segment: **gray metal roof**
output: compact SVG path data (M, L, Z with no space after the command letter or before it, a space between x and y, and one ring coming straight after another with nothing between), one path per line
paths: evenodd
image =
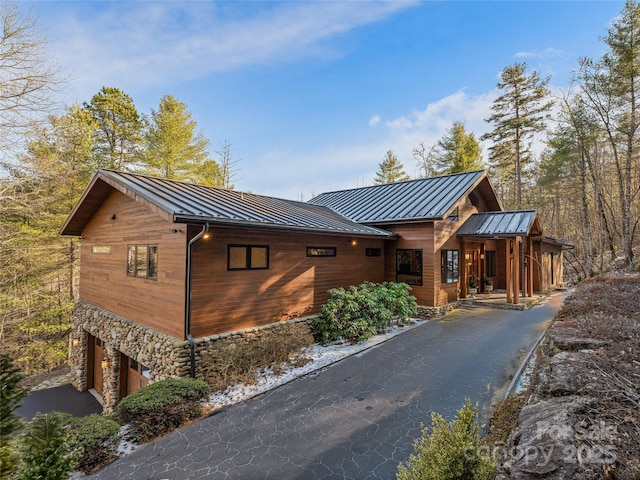
M179 223L206 223L245 226L258 226L327 233L385 237L394 237L393 233L356 223L323 206L253 194L146 176L109 170L100 170L96 175L62 228L61 234L78 235L99 204L110 190L105 188L104 182L134 198L140 197L173 217L173 221ZM91 198L92 191L102 199Z
M442 219L464 195L468 194L487 174L483 171L476 171L462 173L347 190L324 193L310 200L312 204L327 206L344 216L356 222L369 224L419 220L431 220Z
M537 233L540 230L537 221L537 214L535 210L523 210L519 211L511 211L489 212L477 213L468 218L462 226L458 229L457 234L460 237L497 237L524 236Z

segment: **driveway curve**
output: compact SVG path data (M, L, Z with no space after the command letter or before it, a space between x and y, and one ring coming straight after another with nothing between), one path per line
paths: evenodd
M405 462L413 450L412 441L420 435L421 423L429 424L431 411L435 411L451 419L467 397L486 411L494 397L504 389L523 357L536 341L560 306L562 295L555 295L545 302L526 311L501 310L486 308L456 311L439 320L431 321L397 336L386 342L243 403L235 405L150 443L114 462L90 477L94 479L182 480L187 479L301 479L395 479L398 463Z

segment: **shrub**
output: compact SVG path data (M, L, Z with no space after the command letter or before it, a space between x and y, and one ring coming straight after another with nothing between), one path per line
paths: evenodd
M147 386L125 397L118 405L118 415L121 422L130 425L129 432L132 438L139 442L145 442L176 428L188 421L202 415L202 402L210 393L210 388L205 381L187 378L168 379Z
M10 443L14 433L22 426L22 420L13 412L20 404L21 400L27 395L27 390L20 386L20 382L24 376L17 367L14 366L13 360L7 354L0 354L0 471L0 478L9 478L17 464L17 458Z
M121 425L113 419L97 414L93 414L86 417L70 419L70 425L71 441L78 454L78 462L77 467L85 473L89 473L113 459L116 455L120 440L119 430Z
M370 282L364 282L358 287L352 286L347 289L341 288L329 290L329 299L313 322L313 327L321 344L325 344L341 338L348 340L354 343L367 340L389 325L394 319L400 323L404 323L410 316L415 314L417 307L414 296L409 295L410 288L407 284L392 283L374 284Z
M21 480L30 480L34 479L47 480L60 480L67 479L70 472L74 470L76 463L76 456L69 442L68 429L69 415L58 412L52 412L48 414L38 414L26 427L20 439L19 446L22 461L18 469L17 478Z
M415 453L410 456L406 466L400 465L398 469L397 480L489 480L494 478L497 466L495 459L480 455L481 439L478 432L477 409L466 399L465 404L458 412L454 421L448 422L440 415L433 411L431 430L423 426L422 437L414 442Z

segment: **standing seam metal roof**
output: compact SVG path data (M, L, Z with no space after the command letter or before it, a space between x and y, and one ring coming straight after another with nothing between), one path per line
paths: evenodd
M457 235L461 237L469 236L484 237L524 236L528 235L532 228L537 217L536 210L525 210L521 211L511 211L489 212L478 213L471 216L465 222L457 231Z
M368 224L416 220L429 220L442 219L460 198L467 193L487 174L483 171L475 171L449 175L340 191L324 193L312 199L308 203L325 206L356 222Z
M327 207L289 200L282 199L170 180L110 170L100 170L95 176L106 178L130 191L173 216L175 222L181 223L196 222L205 222L225 224L263 226L329 233L392 237L393 233L359 224L341 216Z

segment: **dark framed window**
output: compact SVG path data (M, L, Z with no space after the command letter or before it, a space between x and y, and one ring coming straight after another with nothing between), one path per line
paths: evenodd
M366 256L369 257L380 257L381 255L381 248L366 248Z
M307 257L335 257L337 253L336 247L306 247L306 253Z
M158 249L157 245L128 245L127 252L127 276L150 279L154 280L157 279L158 265Z
M485 276L490 277L496 276L496 251L485 251Z
M248 270L269 269L269 246L263 245L228 245L228 270Z
M453 211L452 211L450 215L448 215L447 220L452 221L456 221L456 223L459 219L459 207L455 207L457 208Z
M422 250L397 249L397 256L396 281L406 283L410 285L422 286Z
M457 283L459 279L459 250L441 250L441 283Z

